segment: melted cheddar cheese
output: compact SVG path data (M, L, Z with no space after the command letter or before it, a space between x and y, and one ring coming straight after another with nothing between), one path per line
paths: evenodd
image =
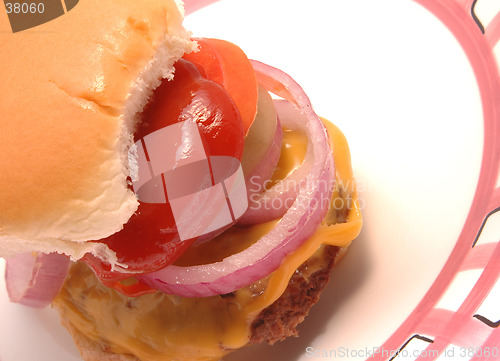
M320 253L322 243L346 248L360 231L362 220L352 173L348 145L342 133L331 123L325 122L334 151L337 180L329 212L314 234L298 249L284 259L280 268L264 279L227 295L202 298L186 298L158 293L131 298L102 286L85 265L75 263L65 285L54 303L64 319L75 329L90 339L102 345L103 349L118 353L135 355L143 361L191 361L218 360L232 350L245 346L250 340L250 325L259 313L279 298L285 290L291 276L302 263ZM213 262L249 246L272 228L276 221L248 227L233 227L213 240L190 249L176 264L182 265ZM302 135L287 130L284 134L281 158L274 176L275 181L286 176L291 169L301 162L304 156L306 144ZM322 264L312 262L319 269Z

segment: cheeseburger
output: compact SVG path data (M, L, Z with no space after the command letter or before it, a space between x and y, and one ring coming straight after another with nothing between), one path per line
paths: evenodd
M297 325L302 322L328 282L330 271L359 232L362 223L347 142L338 128L316 115L306 94L290 76L275 68L248 58L239 47L222 39L194 38L182 27L183 6L174 0L81 0L69 13L31 29L11 34L7 17L0 13L0 73L0 169L0 256L6 259L6 285L11 301L34 307L53 305L86 361L135 361L216 360L247 345L264 342L271 344L297 334Z

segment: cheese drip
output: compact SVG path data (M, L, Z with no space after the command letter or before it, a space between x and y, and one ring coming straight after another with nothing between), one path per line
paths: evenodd
M343 135L337 127L325 121L334 151L337 179L329 213L313 235L301 247L284 259L280 268L264 279L228 295L203 298L186 298L158 293L131 298L102 286L85 265L75 264L63 289L54 302L65 321L72 327L107 350L121 354L133 354L143 361L199 361L218 360L233 349L241 348L249 342L251 323L261 311L270 305L282 295L292 275L301 264L312 257L320 257L322 243L346 248L360 231L362 220L352 173L348 145ZM212 262L243 249L257 240L275 225L273 221L245 228L233 227L212 241L191 249L177 262L181 265ZM288 131L284 135L281 158L274 181L284 176L303 159L306 145L303 135ZM313 266L308 272L312 273L321 267L321 262L313 262ZM218 252L209 252L217 247Z

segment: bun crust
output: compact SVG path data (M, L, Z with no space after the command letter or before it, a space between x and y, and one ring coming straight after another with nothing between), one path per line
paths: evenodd
M87 0L81 2L67 14L37 27L17 33L4 35L0 41L0 110L0 188L0 258L27 251L58 252L68 254L75 260L90 252L113 263L116 259L113 252L103 245L85 241L104 238L120 230L139 205L136 198L125 183L130 173L128 155L136 114L141 111L153 89L165 78L172 78L173 63L185 53L196 49L188 33L182 26L183 9L173 0L151 0L146 2L131 0ZM11 31L5 12L0 13L0 30Z
M76 346L80 352L82 357L84 361L142 361L133 355L119 354L113 353L107 350L106 350L105 346L99 344L91 340L82 333L80 332L65 319L61 317L62 321L62 325L69 331L72 336Z

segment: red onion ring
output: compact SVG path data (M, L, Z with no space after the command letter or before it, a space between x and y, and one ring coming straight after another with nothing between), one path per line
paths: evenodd
M296 197L297 193L309 172L314 156L312 152L312 148L309 141L307 147L304 161L285 178L263 192L259 193L250 194L249 199L249 205L247 210L238 223L242 225L247 225L265 222L282 217L289 208ZM287 101L281 100L275 100L274 102L278 116L282 125L289 129L299 131L306 133L307 117L299 111L296 106ZM269 179L272 173L265 179Z
M251 203L256 203L251 199L257 199L252 195L257 195L263 192L266 180L268 180L272 175L280 157L283 133L280 121L278 116L274 137L271 144L257 166L248 174L245 177L247 185L247 190L249 198L249 209ZM244 216L241 218L245 218L245 214Z
M264 277L278 268L285 257L299 247L307 238L311 236L325 215L329 205L335 173L332 154L326 131L321 121L312 109L311 103L300 86L288 75L279 70L259 62L252 61L258 80L265 88L295 105L307 121L305 128L311 150L312 160L309 171L300 187L293 203L274 228L249 248L215 263L188 267L170 266L156 272L138 276L142 282L165 293L174 294L186 297L204 297L229 293Z
M36 254L30 252L20 254L6 260L5 277L8 294L11 302L19 303L30 307L41 308L48 306L59 292L69 271L70 264L70 260L67 256L56 253L45 254L41 253Z

